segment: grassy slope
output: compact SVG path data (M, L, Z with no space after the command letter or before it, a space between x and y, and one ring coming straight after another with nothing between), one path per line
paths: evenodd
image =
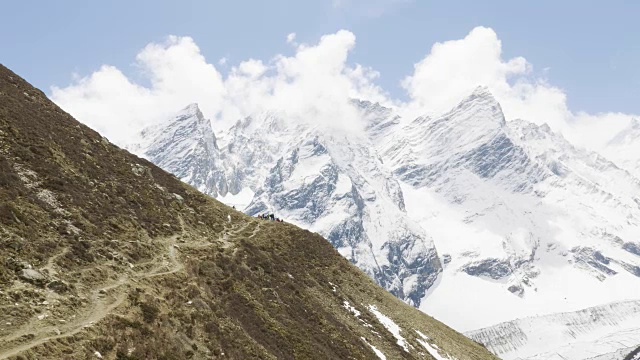
M190 188L148 162L115 147L96 132L79 123L48 100L43 93L0 65L0 357L69 359L96 358L96 350L105 358L134 359L236 358L371 359L376 357L364 338L391 359L431 358L418 341L416 329L429 337L433 343L457 359L494 359L485 349L428 316L394 298L338 254L323 237L287 224L264 222L249 218ZM407 353L366 307L372 304L398 324L411 349ZM20 276L30 268L39 272L43 278L29 279ZM347 301L361 313L357 318L342 305Z

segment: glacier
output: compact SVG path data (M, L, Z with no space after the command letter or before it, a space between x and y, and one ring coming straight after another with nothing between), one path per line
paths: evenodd
M591 359L596 357L621 360L640 343L640 301L629 301L608 304L572 312L520 319L469 332L465 334L472 339L486 345L489 350L503 359L541 360L560 359Z

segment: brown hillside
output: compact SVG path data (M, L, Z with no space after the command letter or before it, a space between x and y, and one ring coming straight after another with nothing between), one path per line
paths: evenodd
M428 347L441 349L441 356L459 359L496 359L487 350L437 321L391 296L338 254L328 242L317 235L291 225L251 219L194 190L152 164L116 147L54 105L44 94L0 64L0 359L295 359L377 359L373 347L390 359L432 359ZM406 351L378 319L370 306L392 319L401 329L400 335L406 340Z

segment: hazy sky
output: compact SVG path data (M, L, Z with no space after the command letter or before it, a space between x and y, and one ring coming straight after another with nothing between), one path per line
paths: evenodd
M537 122L555 122L542 117L561 117L560 112L569 113L572 122L579 114L591 120L600 113L640 114L640 2L634 1L477 1L347 0L302 1L274 0L199 1L121 0L99 1L73 0L50 1L21 0L3 3L3 15L0 24L0 61L50 95L54 86L60 91L53 98L82 119L83 112L95 111L86 100L98 101L120 92L117 84L136 85L138 93L145 93L147 105L154 106L150 96L163 92L162 86L190 88L188 84L174 83L171 74L178 76L182 65L159 59L168 56L164 51L173 47L188 48L187 53L200 59L205 72L215 68L215 74L209 73L219 91L203 94L188 93L178 101L187 101L192 94L199 103L214 97L205 113L212 118L221 116L220 107L229 106L228 95L242 85L230 78L247 60L264 67L251 76L262 78L265 94L273 95L280 88L276 81L300 75L306 84L319 79L304 76L289 67L293 58L308 66L307 72L314 72L312 63L299 56L303 48L319 46L323 35L336 35L337 68L327 67L327 71L349 72L349 95L370 95L415 108L435 105L428 99L449 96L456 99L472 85L488 85L502 103L535 96L537 107L533 110L525 104L507 105L514 118L527 114ZM450 42L450 48L434 58L434 44ZM553 115L541 107L541 98L552 98L547 106L559 111ZM95 74L114 77L99 84L91 79ZM525 86L543 86L552 93L533 91ZM450 41L468 39L457 49ZM440 91L434 87L456 87L456 91ZM320 64L328 56L320 48ZM194 73L192 81L208 78ZM348 52L343 62L340 58L343 47ZM527 83L515 90L505 86ZM445 76L465 78L448 82ZM110 65L111 72L101 70L102 65ZM479 26L488 31L472 33ZM441 73L443 77L435 79L433 73ZM243 99L260 94L245 94ZM269 107L279 102L268 101Z

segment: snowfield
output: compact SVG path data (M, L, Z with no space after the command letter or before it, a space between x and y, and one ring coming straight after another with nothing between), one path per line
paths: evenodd
M545 360L559 356L572 359L588 359L598 354L611 354L622 348L625 349L640 344L640 301L630 301L609 304L574 312L527 318L499 324L486 328L465 333L471 338L484 344L494 353L504 359L526 359Z
M400 333L401 329L393 320L378 311L377 307L371 304L368 308L376 317L380 323L384 325L385 328L391 332L396 339L399 346L400 346L407 352L409 352L406 341Z

